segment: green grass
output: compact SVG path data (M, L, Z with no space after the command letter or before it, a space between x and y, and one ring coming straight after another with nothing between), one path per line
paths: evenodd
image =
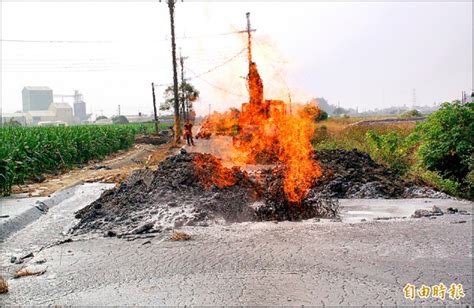
M415 126L413 123L393 124L380 124L372 125L350 126L348 124L354 123L344 119L331 120L318 123L317 128L313 142L315 149L357 149L369 153L373 147L367 142L367 133L370 131L383 135L394 132L405 138L414 131Z
M429 170L422 164L422 158L419 154L419 147L425 142L419 138L415 123L389 124L363 125L357 126L349 126L355 119L341 119L331 119L319 122L316 131L313 141L313 145L316 150L327 149L344 149L348 150L355 149L369 154L375 161L388 167L400 175L421 185L426 185L448 194L454 196L472 199L472 195L466 187L471 187L474 182L474 170L469 174L463 182L456 181L442 176L441 172Z
M144 124L108 125L90 125L59 127L14 127L0 128L0 194L7 195L11 192L12 185L22 184L26 181L39 179L45 174L58 174L75 166L83 164L91 160L101 159L110 154L131 147L137 134L146 134L154 132L154 123ZM161 124L161 128L166 130L166 125Z

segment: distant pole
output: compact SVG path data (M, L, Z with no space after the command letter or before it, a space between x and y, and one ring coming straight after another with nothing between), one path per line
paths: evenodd
M121 111L120 104L118 106L118 116L122 115L121 114Z
M209 104L208 108L209 106L209 109L208 114L210 118L211 112L211 104Z
M155 93L155 87L153 82L152 85L152 90L153 106L154 116L155 132L158 133L159 133L158 119L157 114L156 104Z
M188 58L187 57L183 57L180 51L180 56L181 76L181 98L182 110L183 120L186 121L188 117L186 107L186 102L185 91L184 84L185 86L184 71L184 59Z
M173 70L173 81L174 103L174 117L175 139L176 144L180 141L181 133L181 124L179 110L179 105L178 82L177 71L176 54L175 31L174 16L175 0L167 0L167 5L168 3L170 17L171 37L172 58Z

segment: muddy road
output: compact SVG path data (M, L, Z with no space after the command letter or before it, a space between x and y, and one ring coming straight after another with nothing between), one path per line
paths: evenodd
M1 244L1 272L8 280L11 292L0 296L1 304L14 305L223 305L370 305L447 304L470 303L472 299L472 221L470 215L448 214L435 218L379 220L373 218L404 216L414 208L429 208L436 205L445 210L450 207L472 211L472 203L449 200L421 199L399 200L341 200L343 222L313 219L301 222L269 222L214 225L209 227L187 227L181 228L193 237L190 241L176 242L169 240L169 232L161 233L152 238L139 238L129 241L125 239L83 236L71 237L66 234L68 226L75 223L73 212L99 197L101 184L87 184L75 189L72 196L49 210L47 214L11 236ZM460 300L417 299L413 302L404 298L402 290L406 283L432 285L440 282L445 284L460 283L464 286L465 297ZM12 279L10 274L22 267L29 269L42 268L47 271L42 275ZM11 257L24 255L32 251L35 255L21 264L11 264ZM72 237L72 242L58 243Z
M82 184L64 182L71 186L39 201L52 205L47 210L36 214L36 218L13 230L0 242L0 274L8 280L9 292L0 296L0 305L298 305L435 305L468 304L472 303L472 202L449 199L340 199L340 219L310 219L298 222L258 222L228 223L223 220L207 226L193 226L171 225L156 233L119 238L105 237L103 233L70 234L70 229L78 223L74 213L98 199L102 192L115 184L91 183ZM465 297L455 300L448 296L443 300L431 297L413 300L405 299L403 289L407 283L420 287L442 283L449 287L453 283L462 284ZM0 204L0 210L9 217L0 221L0 227L6 226L7 220L23 218L22 213L33 213L39 198L21 198L22 210L14 208L16 200L9 200L9 204ZM208 152L224 157L224 164L229 163L228 138L219 138L220 142L198 141L196 147L186 147L189 151ZM109 171L140 168L126 154L124 159L105 162L113 169ZM411 218L411 214L418 209L432 210L434 205L446 213L440 216ZM190 241L170 241L170 235L175 227L192 236ZM21 269L45 274L14 279L13 274ZM155 162L163 159L170 149L153 153ZM185 210L185 204L177 204L172 207L178 212ZM449 208L456 208L459 212L447 214ZM125 159L125 166L118 166ZM89 169L86 173L98 171Z

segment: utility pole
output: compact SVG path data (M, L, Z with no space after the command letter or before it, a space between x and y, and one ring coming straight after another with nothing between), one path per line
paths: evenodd
M248 57L249 69L252 61L251 41L251 31L250 16L250 12L247 12L246 14L247 22L247 26L248 44Z
M152 85L152 89L153 107L154 115L155 131L158 135L159 131L158 121L156 105L155 92L155 87L153 82Z
M175 143L178 143L180 141L181 131L181 124L179 110L179 106L178 83L177 71L176 54L175 32L174 17L174 13L176 0L166 0L169 10L170 17L171 37L172 60L173 68L173 82L174 104L174 125Z
M122 115L121 114L120 103L118 106L118 116Z
M183 121L186 121L188 116L187 113L189 110L187 112L186 107L187 99L185 95L185 90L184 67L184 60L188 58L187 57L183 57L180 51L180 56L181 76L181 99L182 107Z
M251 33L256 31L256 29L251 29L250 16L250 12L248 12L246 13L247 23L247 29L242 31L237 31L240 33L247 33L248 40L247 44L248 54L248 60L249 68L252 61L251 39Z

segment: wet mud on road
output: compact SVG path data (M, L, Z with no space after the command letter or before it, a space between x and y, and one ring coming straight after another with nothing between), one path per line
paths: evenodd
M151 238L129 240L96 236L71 236L64 233L66 227L74 223L73 212L87 204L100 194L100 186L75 191L83 197L75 196L52 208L47 214L11 236L1 245L1 272L8 280L10 292L0 296L1 304L24 305L124 305L129 304L152 305L314 305L447 304L470 303L472 299L472 216L456 214L445 215L435 218L411 218L391 220L369 220L373 217L399 217L409 211L404 208L431 208L434 204L445 210L450 207L472 211L472 203L452 200L421 199L399 200L341 200L343 222L313 219L300 222L253 222L181 228L192 236L191 241L175 242L169 240L169 232L163 232ZM440 283L463 283L465 296L461 301L428 299L412 302L405 299L402 290L406 283L431 285ZM43 275L12 279L10 274L22 267L42 267L47 270ZM26 254L32 250L35 256L20 264L10 264L11 256ZM361 217L369 218L368 222L360 222ZM57 244L69 238L73 240ZM359 223L350 223L356 218Z

